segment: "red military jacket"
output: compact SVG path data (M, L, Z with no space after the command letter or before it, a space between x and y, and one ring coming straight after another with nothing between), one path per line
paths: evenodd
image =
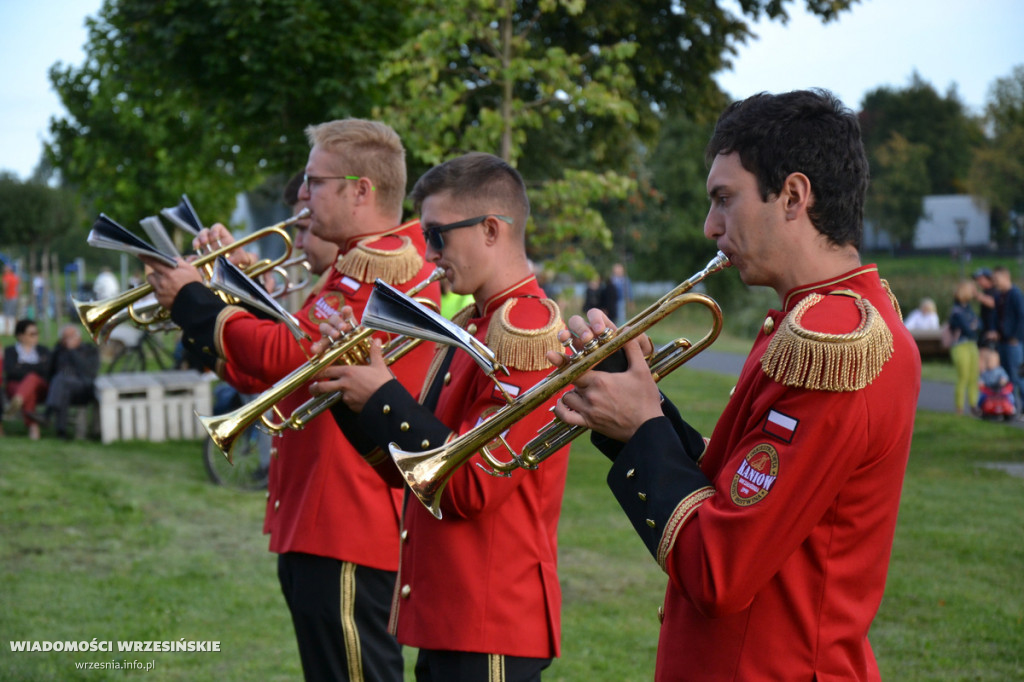
M269 479L264 532L270 535L270 552L300 552L324 556L384 570L397 570L400 496L380 480L347 441L330 415L319 415L300 431L289 430L274 438ZM342 246L337 263L324 276L323 284L309 296L296 316L304 330L314 339L320 339L319 324L346 304L352 307L355 318L359 319L377 276L405 291L427 278L435 268L423 260L425 244L418 221L411 221L379 235L363 235ZM297 342L283 324L262 319L238 307L228 306L219 311L212 341L222 362L217 366L225 380L246 392L261 392L307 361L310 342ZM399 381L414 390L421 385L433 352L432 344L423 344L390 367ZM306 387L294 392L277 405L285 416L311 397ZM439 285L435 283L418 295L439 302Z
M920 383L920 357L875 266L864 266L831 280L789 292L782 311L770 311L732 395L703 454L696 440L669 417L649 420L619 454L608 477L610 485L669 578L658 650L656 680L879 680L879 671L866 636L883 594Z
M412 495L407 495L404 506L401 562L390 624L402 644L421 648L544 658L559 655L561 594L557 576L557 530L568 464L568 446L542 462L536 470L517 469L508 477L493 477L478 453L453 474L439 500L443 518L439 520ZM465 352L455 351L447 370L436 372L441 388L433 413L390 383L377 392L364 407L359 424L380 445L395 440L403 449L419 451L442 443L449 437L469 431L493 410L505 404L500 391ZM495 351L511 373L499 378L511 397L523 392L551 373L544 351L560 348L556 334L563 326L557 306L546 297L532 276L482 304L482 314L473 305L454 319ZM512 426L504 437L516 452L551 420L550 409L557 396ZM394 463L370 456L384 477L396 481ZM448 349L441 348L433 372Z

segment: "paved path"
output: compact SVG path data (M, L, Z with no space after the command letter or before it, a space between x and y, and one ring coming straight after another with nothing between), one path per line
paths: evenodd
M691 359L686 366L695 369L711 371L738 376L745 359L743 355L728 353L712 350L707 350ZM953 386L944 382L922 381L918 404L918 409L922 410L953 413L954 409ZM1024 421L1010 422L1013 426L1024 429Z

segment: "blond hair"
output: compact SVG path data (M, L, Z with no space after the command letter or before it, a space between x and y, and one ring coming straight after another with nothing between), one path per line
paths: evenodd
M336 156L338 173L368 178L373 184L377 197L377 203L382 211L395 213L397 221L401 214L407 179L405 160L405 151L399 136L390 126L380 122L349 118L308 126L305 133L311 147L318 147Z

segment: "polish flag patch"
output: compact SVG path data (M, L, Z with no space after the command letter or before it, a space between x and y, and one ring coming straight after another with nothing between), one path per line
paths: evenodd
M761 429L767 434L772 436L786 443L791 443L799 422L798 420L785 414L775 410L770 410L766 416Z
M357 291L362 287L362 283L348 276L343 276L341 279L341 284L353 292Z

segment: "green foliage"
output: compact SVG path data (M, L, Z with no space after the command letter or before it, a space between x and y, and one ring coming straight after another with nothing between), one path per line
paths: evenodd
M986 124L992 135L985 144L975 149L967 184L972 194L984 197L993 211L996 240L1004 243L1016 235L1018 243L1024 244L1021 234L1024 229L1024 65L1015 67L1010 76L996 81L991 87L986 112Z
M887 141L874 150L875 163L872 167L872 182L865 210L866 216L889 235L895 245L913 246L917 223L923 214L923 198L930 193L927 158L929 151L926 145L912 143L894 130Z
M0 247L14 246L23 247L46 248L66 238L77 239L79 247L76 253L80 253L87 231L84 227L84 216L76 195L67 189L56 188L34 181L22 182L10 174L1 174L0 179Z
M228 216L236 193L255 188L268 178L289 176L304 165L308 149L303 133L305 126L334 118L368 115L379 93L374 73L383 51L403 41L401 5L393 0L372 3L316 0L266 0L256 3L243 0L108 0L97 18L90 20L86 62L80 66L54 66L50 77L70 115L52 122L51 160L60 167L64 181L80 188L98 206L127 224L174 203L186 191L204 216Z

